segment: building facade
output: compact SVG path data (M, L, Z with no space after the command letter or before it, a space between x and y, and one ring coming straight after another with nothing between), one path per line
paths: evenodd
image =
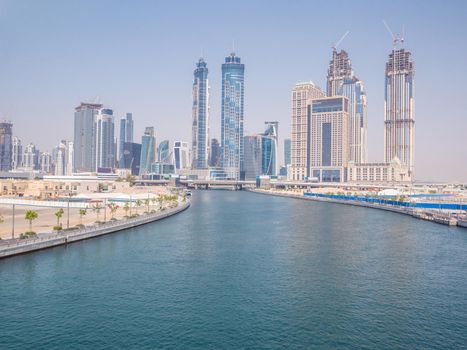
M144 134L142 137L141 147L140 168L140 175L148 173L151 171L151 164L155 162L156 158L156 139L155 134L154 127L146 127Z
M190 162L188 142L179 141L175 141L174 143L173 154L173 162L176 174L180 170L189 168L189 166Z
M214 167L218 167L220 166L220 162L221 148L219 142L216 138L211 139L210 151L210 155L209 166Z
M130 142L125 142L124 146L123 157L123 169L131 169L131 174L135 176L139 175L140 170L141 144Z
M245 180L255 180L257 176L262 175L262 139L263 139L261 135L254 135L250 136L244 136L245 158Z
M96 140L95 121L100 109L102 108L102 104L82 103L77 107L75 108L74 121L74 168L79 172L88 172L96 170Z
M21 141L18 137L14 136L13 138L12 159L12 169L15 170L21 167L22 167L22 158L23 150Z
M402 48L398 49L394 48L390 54L385 67L385 93L384 116L384 162L388 164L395 156L405 165L409 166L409 176L413 179L414 169L414 138L415 116L414 89L414 64L411 57L411 53Z
M159 143L158 150L158 162L162 163L163 164L171 164L172 162L171 154L170 149L170 144L169 140L163 140L163 141Z
M95 149L95 161L96 165L93 171L97 171L98 168L115 168L115 140L114 131L115 129L114 124L113 109L103 108L98 111L95 122L95 138L96 142Z
M225 169L225 173L229 176L235 179L240 179L244 178L244 86L244 74L245 66L241 62L240 58L235 53L231 53L228 57L225 58L225 62L222 66L222 90L221 113L221 166Z
M408 166L402 164L397 157L388 163L377 163L357 164L351 161L348 165L348 173L347 182L362 182L364 183L369 182L381 183L394 182L403 182L410 181L409 170Z
M261 175L269 175L276 176L279 174L278 157L278 122L265 122L267 127L265 131L261 136L262 167Z
M192 169L202 169L208 167L209 159L209 91L208 70L206 62L201 58L200 58L194 71L194 79L192 91L192 97L193 101L192 110Z
M301 181L310 176L310 147L311 137L310 133L311 105L311 100L317 98L321 98L325 96L324 92L312 82L303 82L295 85L292 91L292 106L291 139L291 160L290 173L287 174L289 180L297 181Z
M311 176L321 182L346 182L346 170L348 163L348 126L349 114L348 99L345 97L327 97L325 98L315 99L311 101L311 142L310 149L311 159L310 168Z
M291 163L291 139L289 138L285 139L284 140L284 166L286 167L290 165Z
M13 124L4 120L3 122L0 122L0 171L9 171L12 169L13 147L13 138L12 134Z

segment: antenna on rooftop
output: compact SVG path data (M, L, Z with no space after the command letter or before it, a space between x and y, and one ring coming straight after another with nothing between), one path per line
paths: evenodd
M351 32L347 31L346 32L338 41L338 42L332 45L332 49L335 51L337 48L345 38L345 37Z

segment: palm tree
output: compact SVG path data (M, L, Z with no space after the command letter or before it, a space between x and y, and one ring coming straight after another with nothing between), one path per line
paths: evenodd
M111 214L111 219L114 219L115 214L117 210L119 207L118 205L114 203L110 203L108 206L110 210Z
M148 198L144 200L144 203L147 207L147 213L149 213L149 211L150 199Z
M138 214L138 207L142 205L142 201L138 199L137 201L136 199L136 206L135 211L136 209L136 214Z
M159 204L159 210L162 210L163 204L165 200L165 196L163 195L159 195L157 198L157 200Z
M87 213L86 209L81 209L79 210L80 220L80 225L82 225L82 220L83 216L87 214Z
M29 232L33 232L32 229L32 221L39 217L37 212L32 210L27 210L25 216L25 220L28 220L29 222Z
M99 222L99 216L101 208L102 210L102 205L101 207L100 203L96 203L93 207L93 209L96 213L96 222Z
M130 209L129 203L127 202L126 202L123 207L124 212L125 210L125 214L126 218L128 216L128 212Z
M56 213L55 211L55 215L57 218L57 223L56 228L57 230L61 229L61 227L60 220L64 213L64 209L62 208L60 208Z

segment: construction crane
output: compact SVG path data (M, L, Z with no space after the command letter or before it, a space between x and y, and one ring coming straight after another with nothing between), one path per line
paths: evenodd
M348 30L340 39L337 43L336 43L331 46L334 52L337 48L345 38L350 32Z
M388 31L393 41L393 46L396 47L398 43L404 44L404 32L405 30L403 25L402 27L402 34L400 34L394 35L394 34L389 26L385 20L383 20L383 23Z

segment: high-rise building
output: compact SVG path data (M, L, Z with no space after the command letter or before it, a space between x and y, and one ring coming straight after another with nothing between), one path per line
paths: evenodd
M14 136L13 138L12 159L12 169L15 170L18 168L22 167L22 158L23 150L21 141L18 137Z
M51 172L52 168L52 157L50 153L46 152L41 152L40 157L40 169L41 173L48 174Z
M74 164L73 159L73 153L74 151L73 142L64 140L62 140L60 144L54 148L53 152L51 156L52 163L54 164L54 175L59 176L64 176L62 175L71 176L73 173L73 168Z
M12 132L13 124L4 120L3 122L0 122L0 171L8 171L12 169L13 144L13 139Z
M113 109L103 108L97 113L95 122L96 144L95 148L96 156L96 168L93 170L96 171L100 168L111 168L115 167L114 132L114 124Z
M119 130L119 143L118 152L119 168L124 168L123 165L123 157L124 145L126 141L126 121L125 117L120 119Z
M89 171L96 171L96 135L95 126L96 117L102 107L102 104L81 103L80 106L75 108L74 121L74 167L78 172Z
M346 182L346 171L348 164L348 126L349 114L348 99L345 97L336 97L317 98L311 101L311 125L310 170L311 176L317 178L321 182Z
M175 142L174 143L173 154L173 158L174 158L173 162L175 169L176 172L182 169L184 169L188 168L190 163L189 160L189 152L188 143L186 142L181 141L177 141Z
M36 169L39 162L38 155L38 151L33 143L29 143L24 149L22 160L23 168L24 168L28 170L34 170Z
M265 122L267 127L265 131L261 136L262 166L262 175L271 175L276 176L279 174L278 157L278 122Z
M415 123L414 88L414 64L411 57L411 53L402 48L398 49L394 48L390 54L385 67L385 94L384 117L384 162L388 163L396 157L405 165L409 166L409 177L413 179L414 167L414 129Z
M230 178L241 179L244 177L244 142L243 138L244 130L244 64L241 64L240 58L235 53L231 53L228 57L225 58L225 62L222 66L222 92L221 115L221 165Z
M287 138L288 139L284 139L284 166L286 167L291 164L291 139Z
M245 167L244 165L245 173L245 180L255 180L257 176L262 174L262 135L254 135L252 136L244 136L245 158Z
M349 129L348 133L349 143L349 161L353 161L356 163L367 163L367 128L366 111L367 107L366 96L363 83L355 75L353 71L351 62L346 51L342 50L339 52L334 48L332 59L329 66L327 78L327 96L344 96L348 98L349 102L349 121L348 125Z
M139 175L140 169L141 144L129 142L126 142L124 145L122 169L130 169L133 176Z
M310 133L311 105L311 100L315 98L321 98L325 96L324 92L312 82L307 82L297 83L294 87L292 93L292 112L291 135L291 161L290 174L288 173L288 180L300 181L310 176L309 170L310 168L310 147L311 137Z
M140 168L140 175L143 174L149 173L151 169L151 164L155 162L156 158L155 159L156 153L156 141L154 127L146 127L144 134L142 137L141 147Z
M220 165L220 160L221 148L219 142L216 138L212 138L214 139L211 139L210 154L209 165L212 167L219 167Z
M172 163L169 140L163 140L163 141L159 143L158 150L158 162L164 164L170 164Z
M132 116L132 113L126 113L126 137L125 142L133 142L134 138L134 124Z
M209 159L209 91L208 70L206 62L201 58L200 58L194 71L193 95L192 116L192 168L197 169L207 168Z

